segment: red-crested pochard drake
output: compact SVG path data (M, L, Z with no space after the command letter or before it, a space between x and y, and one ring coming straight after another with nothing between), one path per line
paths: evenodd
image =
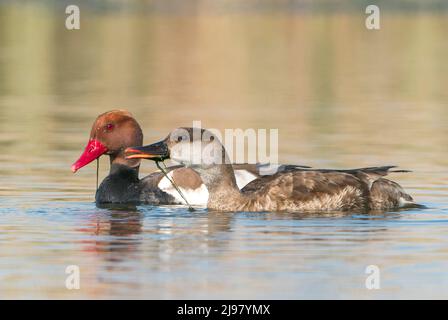
M98 116L92 127L89 141L82 155L72 166L72 171L75 172L103 155L109 155L111 164L109 175L103 180L96 193L96 200L97 204L112 203L140 203L160 205L179 204L186 203L161 171L155 172L140 180L139 175L140 159L125 159L124 150L132 146L142 146L143 140L143 135L140 125L128 111L122 110L113 110ZM192 205L206 205L208 200L208 191L197 173L191 169L177 166L166 168L167 175L173 180ZM242 187L259 176L259 166L246 164L236 165L235 171L237 184Z
M134 147L126 150L127 159L131 160L140 159L151 159L157 161L172 159L196 171L206 185L209 192L207 207L212 210L223 211L356 211L382 210L415 205L411 196L405 192L400 185L383 177L389 173L392 166L365 168L348 170L314 169L292 169L255 179L241 190L238 188L232 166L221 142L209 131L196 128L179 128L172 132L167 138L157 143L143 147ZM191 150L199 150L200 155L192 155Z

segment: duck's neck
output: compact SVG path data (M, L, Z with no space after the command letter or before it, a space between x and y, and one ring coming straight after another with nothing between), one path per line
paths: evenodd
M206 167L198 167L193 169L198 172L198 173L206 186L209 193L208 208L213 209L227 210L231 211L241 203L244 202L245 198L238 188L235 177L233 168L231 164L220 164Z
M124 155L121 153L117 155L110 155L110 170L109 175L123 174L127 174L132 178L136 178L138 181L140 163L140 159L126 159Z
M111 155L111 164L109 174L102 182L96 193L96 200L97 204L112 203L136 203L140 201L140 194L139 165L138 163L129 163L124 160L126 159L113 158Z
M128 180L131 182L135 182L139 180L139 166L135 167L132 167L118 163L112 163L110 168L109 175L110 176L119 176L126 180Z

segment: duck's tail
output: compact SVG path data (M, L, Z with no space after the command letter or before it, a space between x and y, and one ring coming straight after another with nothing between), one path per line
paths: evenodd
M378 167L370 167L347 170L343 170L342 172L349 173L354 175L364 182L365 182L369 191L370 203L371 210L381 210L393 208L424 208L426 207L415 202L411 195L410 195L397 183L383 177L387 176L390 173L408 173L413 171L400 169L393 169L398 167L396 166L380 166Z

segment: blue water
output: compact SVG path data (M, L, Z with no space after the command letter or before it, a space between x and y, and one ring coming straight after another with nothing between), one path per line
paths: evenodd
M318 215L261 213L211 213L204 209L191 212L183 208L141 206L134 208L100 209L90 202L54 202L47 204L36 205L19 210L3 206L0 211L1 272L2 298L151 298L155 299L184 298L198 299L219 298L263 299L334 298L448 298L446 269L448 265L447 233L448 211L446 205L423 210L414 210L367 215L361 214L322 214ZM68 290L65 286L65 267L76 264L80 269L80 290ZM367 265L377 265L380 269L380 290L368 290L365 285Z

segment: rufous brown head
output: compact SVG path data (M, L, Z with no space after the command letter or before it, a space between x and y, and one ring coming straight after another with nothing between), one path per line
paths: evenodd
M116 160L126 162L124 155L124 150L131 146L141 146L143 142L143 134L141 128L130 112L124 110L113 110L99 115L95 121L92 127L89 141L83 153L77 161L73 164L71 168L74 173L83 167L105 154L110 155L112 162Z

